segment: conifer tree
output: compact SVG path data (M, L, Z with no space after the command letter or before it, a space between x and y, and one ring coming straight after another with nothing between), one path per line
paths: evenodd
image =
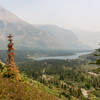
M17 68L16 64L14 60L15 52L14 54L14 49L13 45L14 45L12 37L14 37L10 34L8 37L8 42L9 40L8 47L8 55L7 66L6 64L7 68L7 73L5 73L5 76L9 77L13 77L17 79L15 80L20 80L20 76L19 71Z

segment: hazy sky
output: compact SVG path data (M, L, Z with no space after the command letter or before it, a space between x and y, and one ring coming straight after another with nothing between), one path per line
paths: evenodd
M100 0L0 0L0 4L4 7L13 12L18 16L27 21L33 24L54 24L58 25L67 29L72 29L76 34L80 39L82 41L85 43L87 43L93 47L95 47L95 44L98 42L100 42L100 22ZM88 37L86 37L87 35L88 33ZM95 35L95 40L94 38ZM96 32L98 33L95 33ZM91 38L88 38L89 37Z

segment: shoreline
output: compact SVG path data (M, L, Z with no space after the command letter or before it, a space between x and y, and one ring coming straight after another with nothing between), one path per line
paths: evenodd
M32 59L36 61L49 60L61 60L74 59L79 59L79 57L84 55L91 54L93 51L90 52L90 51L86 52L81 52L80 54L80 52L73 55L63 56L51 56L37 57L31 57L31 56L27 59Z

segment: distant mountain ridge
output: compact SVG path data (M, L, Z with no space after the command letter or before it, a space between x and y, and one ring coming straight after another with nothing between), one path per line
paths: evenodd
M38 26L40 29L50 34L55 36L56 37L56 41L60 44L58 45L64 49L76 49L74 50L79 49L84 49L89 48L89 47L83 44L71 30L64 29L55 25L41 25L43 26Z
M77 50L82 49L87 49L87 46L83 45L78 39L73 32L69 30L63 29L55 25L48 25L38 26L32 25L22 20L12 13L5 9L1 7L0 8L0 49L5 49L7 44L7 40L6 38L9 33L12 33L15 37L14 36L15 40L16 49L47 49L65 50L69 50L73 49Z

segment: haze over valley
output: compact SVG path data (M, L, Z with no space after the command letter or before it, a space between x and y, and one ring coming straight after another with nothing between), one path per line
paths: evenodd
M0 0L0 2L2 6L22 19L26 22L30 23L34 25L48 25L46 24L52 25L56 25L62 28L72 31L78 38L83 44L87 45L92 48L94 48L94 49L99 47L98 45L100 38L100 18L99 19L100 14L98 13L98 9L100 9L99 2L100 4L100 1L98 0L78 0L74 1L74 0L69 1L67 0L43 0L35 1L31 0L28 2L29 1L20 1L20 2L16 0L17 1L10 1L10 2L6 0ZM13 15L12 20L12 21L17 20ZM4 16L3 16L4 18L6 17ZM9 20L11 21L10 18ZM22 3L24 2L24 4Z
M6 38L9 33L12 33L15 37L15 39L16 49L25 50L29 49L30 50L36 49L41 50L73 50L79 51L83 50L87 50L90 49L89 47L83 44L71 30L65 29L62 28L56 25L33 25L24 21L23 20L19 18L15 15L7 10L1 7L0 8L0 40L0 47L1 49L5 49L6 47L6 43L7 39Z

